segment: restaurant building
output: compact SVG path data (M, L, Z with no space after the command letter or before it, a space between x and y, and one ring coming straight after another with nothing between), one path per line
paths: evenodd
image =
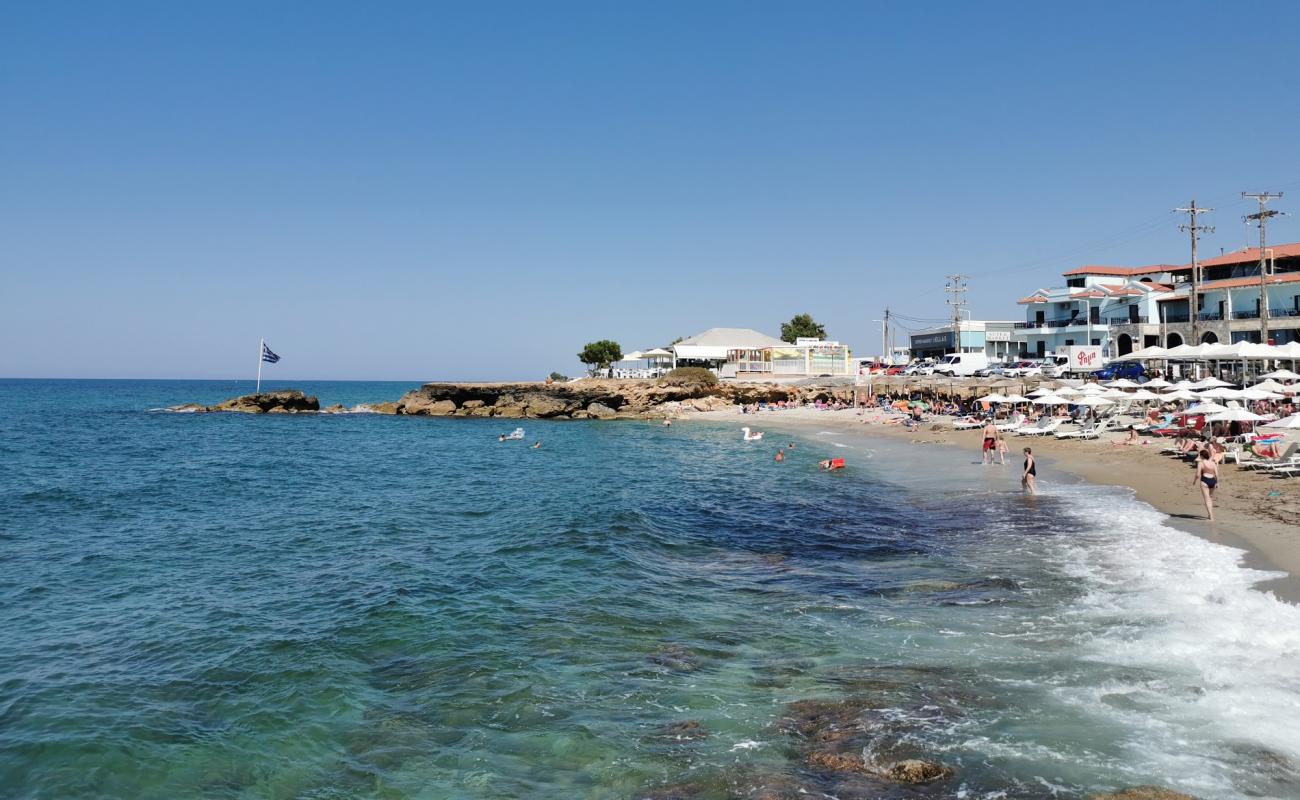
M845 376L855 374L849 347L839 342L801 337L791 344L751 329L734 328L712 328L699 334L684 339L670 347L674 357L674 366L698 366L711 369L722 378L756 379L795 378L823 376Z
M960 324L960 331L955 331L952 324L915 331L910 336L912 357L920 359L938 359L947 354L957 352L984 352L990 361L1001 362L1013 360L1019 356L1023 347L1023 339L1017 335L1016 324L1012 321L991 321L963 320Z

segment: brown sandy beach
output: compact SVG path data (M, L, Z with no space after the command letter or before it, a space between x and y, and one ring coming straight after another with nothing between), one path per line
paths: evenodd
M1008 436L1009 457L1019 467L1021 447L1030 446L1039 459L1041 475L1059 471L1093 483L1128 487L1138 498L1170 516L1171 524L1203 538L1245 550L1244 565L1258 569L1286 572L1286 577L1261 583L1258 587L1292 603L1300 603L1300 479L1277 479L1227 464L1220 469L1221 480L1216 496L1216 521L1208 523L1199 490L1193 485L1192 466L1158 453L1168 443L1148 436L1130 447L1120 443L1125 436L1113 432L1097 440L1060 440L1053 438ZM901 425L885 424L879 411L821 410L804 407L744 417L735 408L690 415L695 419L734 420L763 429L805 430L811 426L855 432L863 436L886 436L920 445L935 444L962 449L978 457L981 439L980 430L956 431L942 418L911 431Z

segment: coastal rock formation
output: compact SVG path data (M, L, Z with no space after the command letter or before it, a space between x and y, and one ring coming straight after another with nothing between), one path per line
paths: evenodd
M314 396L308 396L298 390L280 390L236 397L211 406L199 406L193 404L171 407L171 411L235 412L240 413L291 413L316 412L320 410L319 400Z
M430 383L407 393L395 403L395 413L422 416L485 416L515 418L570 419L658 418L697 411L708 411L744 403L830 399L829 390L769 384L682 384L651 381L584 380L578 382L554 384L528 383L471 384L451 383Z
M1198 800L1192 796L1153 786L1140 786L1126 789L1113 793L1100 794L1091 796L1088 800Z

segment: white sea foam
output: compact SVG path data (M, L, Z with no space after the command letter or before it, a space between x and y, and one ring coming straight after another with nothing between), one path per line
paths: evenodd
M1246 793L1241 786L1242 752L1268 751L1300 764L1300 608L1253 587L1276 574L1242 567L1242 551L1208 541L1165 524L1165 516L1143 503L1111 493L1098 498L1097 487L1065 486L1056 491L1076 502L1070 514L1083 524L1073 539L1066 538L1056 553L1059 568L1086 591L1060 621L1078 632L1080 659L1132 671L1092 685L1066 684L1053 689L1061 701L1113 719L1138 732L1129 743L1137 758L1159 765L1166 774L1183 776L1183 787L1203 796L1230 797Z

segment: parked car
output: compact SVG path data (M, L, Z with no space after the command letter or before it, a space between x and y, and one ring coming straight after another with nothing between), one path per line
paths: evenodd
M1014 363L1003 370L1003 374L1008 377L1023 377L1033 375L1039 375L1043 374L1043 367L1038 363L1033 361L1025 360Z
M905 368L901 374L908 375L931 375L934 371L934 362L927 360L914 362Z
M1091 374L1099 381L1109 381L1121 379L1138 380L1146 376L1146 370L1138 361L1113 361Z

